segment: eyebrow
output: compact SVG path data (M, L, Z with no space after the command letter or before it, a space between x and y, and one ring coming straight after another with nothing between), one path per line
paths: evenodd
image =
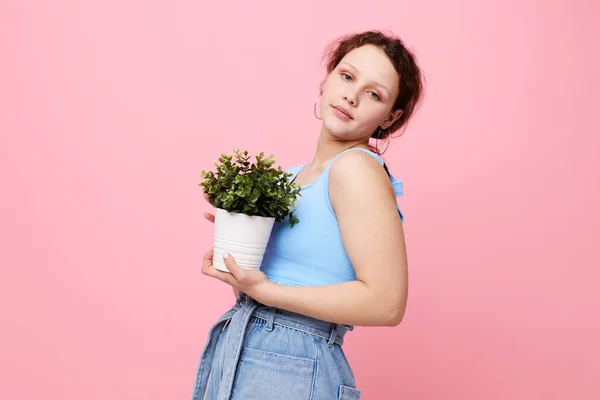
M391 96L391 92L383 85L377 82L373 81L372 83L377 86L378 86L387 92L388 95ZM358 72L358 69L347 61L343 61L345 62L341 63L346 65L355 71Z

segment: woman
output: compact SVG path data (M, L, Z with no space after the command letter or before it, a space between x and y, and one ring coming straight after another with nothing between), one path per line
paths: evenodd
M323 121L313 161L289 169L295 182L302 187L302 194L295 206L295 214L301 222L292 228L285 222L275 223L260 271L243 270L230 255L224 260L231 274L219 271L212 267L212 248L204 256L202 272L232 286L237 298L235 306L219 319L211 331L199 365L193 399L227 399L360 399L360 393L341 346L346 332L356 326L396 326L401 322L406 308L408 283L406 253L401 214L395 199L401 194L401 184L388 171L379 154L379 143L404 126L412 115L422 95L422 76L414 57L397 38L371 31L340 38L329 48L326 80L321 85L319 106L315 103L315 116ZM371 138L378 140L374 150L368 143ZM205 217L214 222L212 213Z

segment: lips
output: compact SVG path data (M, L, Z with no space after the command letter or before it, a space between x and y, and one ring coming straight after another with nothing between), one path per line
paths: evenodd
M348 110L341 106L333 106L334 109L338 112L338 116L342 117L344 119L353 119L353 118L349 112Z

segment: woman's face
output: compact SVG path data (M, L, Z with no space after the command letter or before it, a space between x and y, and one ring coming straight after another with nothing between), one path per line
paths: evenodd
M340 140L356 140L370 137L378 127L387 128L401 115L401 111L391 112L393 106L398 95L399 79L397 72L385 53L378 47L371 45L365 45L349 52L328 76L324 85L320 108L323 124L329 133Z

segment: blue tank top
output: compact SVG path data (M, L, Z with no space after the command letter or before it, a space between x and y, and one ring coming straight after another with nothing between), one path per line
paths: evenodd
M294 286L313 286L334 284L356 280L355 272L343 245L337 219L332 208L328 191L329 171L333 162L347 151L355 150L365 152L375 158L384 166L383 160L376 153L363 149L354 148L342 152L332 159L317 179L312 183L301 187L301 194L296 203L294 213L300 221L291 228L288 219L275 223L265 253L261 269L272 282ZM402 196L402 182L397 180L388 171L396 196ZM294 179L307 162L288 169ZM403 216L398 207L402 222Z

